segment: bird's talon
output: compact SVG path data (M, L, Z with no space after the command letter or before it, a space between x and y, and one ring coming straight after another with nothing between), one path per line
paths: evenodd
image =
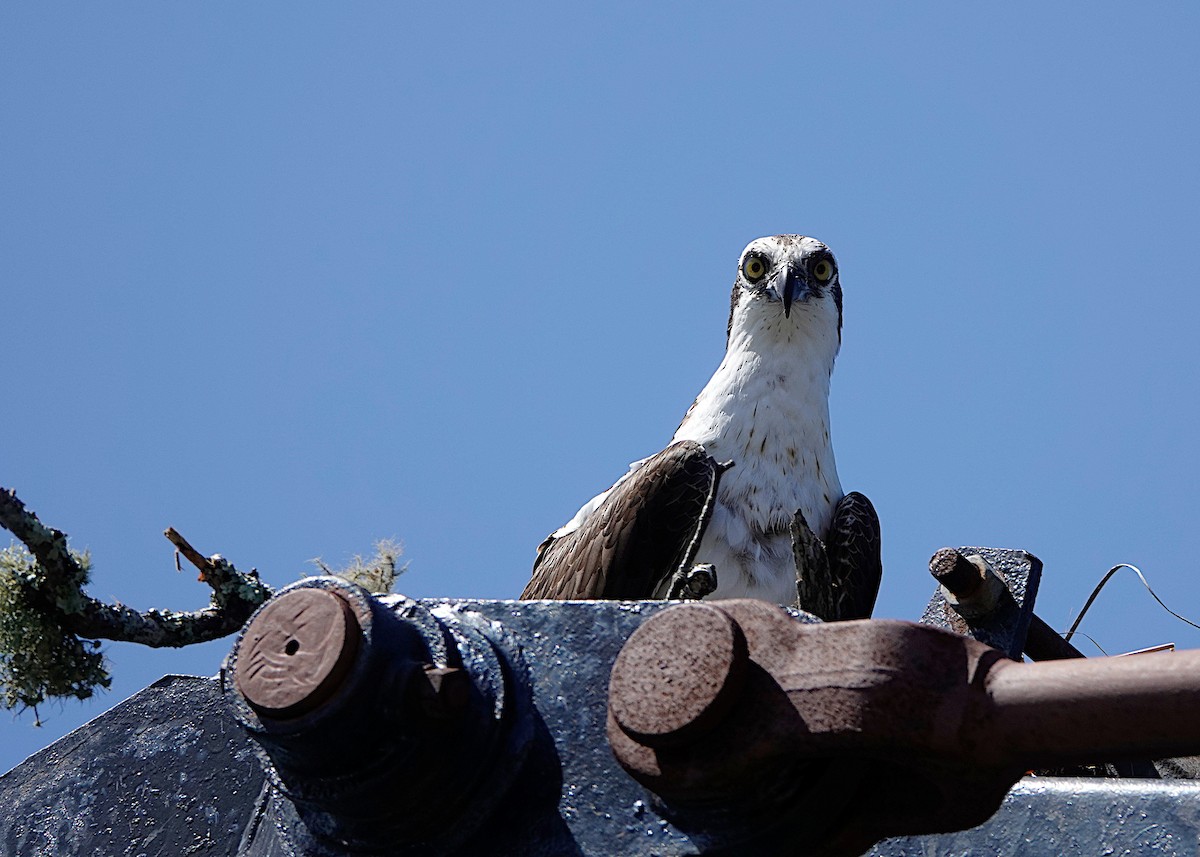
M688 570L680 569L673 575L671 585L668 592L668 600L699 600L715 591L717 587L717 577L715 565L708 563L701 563Z

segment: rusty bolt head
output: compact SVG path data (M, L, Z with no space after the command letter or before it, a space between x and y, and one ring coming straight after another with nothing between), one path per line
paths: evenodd
M929 565L931 574L946 590L961 598L968 598L982 585L983 577L980 569L955 548L944 548L937 551L931 559Z
M735 621L717 607L704 604L688 604L671 607L642 624L629 638L613 665L609 689L609 709L616 723L626 734L647 745L657 747L676 746L690 742L716 725L729 709L740 690L749 660L745 636Z
M294 718L313 711L332 697L348 673L358 651L361 629L349 604L333 592L314 588L301 588L284 593L266 605L247 628L239 645L234 677L237 689L256 712L265 717L276 719Z

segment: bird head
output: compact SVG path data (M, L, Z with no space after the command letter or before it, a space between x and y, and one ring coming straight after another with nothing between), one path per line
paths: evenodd
M758 318L785 324L801 325L806 322L798 316L810 317L814 315L835 323L839 343L842 323L842 295L836 260L827 246L814 238L798 235L779 235L755 239L745 248L740 257L731 300L730 331L740 306Z

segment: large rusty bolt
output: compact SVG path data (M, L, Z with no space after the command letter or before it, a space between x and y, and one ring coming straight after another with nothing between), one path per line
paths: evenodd
M528 738L517 735L526 687L485 632L451 617L440 619L420 603L397 596L385 603L356 586L334 578L311 578L280 593L253 615L222 669L226 698L240 724L258 744L269 780L288 799L305 828L325 844L371 852L437 844L448 848L476 827L502 796L520 766Z
M623 732L654 748L676 746L694 740L722 719L741 691L748 660L746 640L739 626L729 615L712 606L697 604L667 610L659 621L642 624L620 654L611 674L610 711Z
M263 608L245 630L234 674L236 688L259 715L279 722L313 712L332 699L341 687L359 650L362 629L347 600L337 593L320 589L298 589L286 592ZM472 685L470 677L463 668L421 663L412 675L402 705L411 718L446 720L464 712L470 703Z
M354 613L344 598L331 591L319 589L296 589L281 595L258 613L245 631L234 675L236 687L256 712L272 719L286 719L311 712L330 699L346 677L357 653L362 632Z
M1130 758L1200 753L1200 651L1021 664L977 641L934 628L899 621L869 620L806 625L764 601L735 601L675 606L649 619L629 639L614 664L610 682L608 736L616 758L631 775L684 815L697 806L734 818L766 803L768 816L800 838L821 843L821 853L854 854L886 836L966 829L988 818L1023 771L1040 767Z

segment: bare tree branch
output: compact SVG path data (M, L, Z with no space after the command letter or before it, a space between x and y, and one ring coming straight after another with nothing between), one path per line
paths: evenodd
M40 567L41 577L32 583L28 598L42 611L52 613L65 630L79 637L133 642L153 647L179 647L220 638L239 630L254 609L268 599L273 591L259 579L255 569L243 574L218 554L205 559L173 529L166 530L167 537L200 571L200 579L213 589L209 608L187 612L148 610L143 613L121 604L109 605L90 597L81 589L88 575L68 550L66 534L42 524L34 513L26 509L13 490L0 488L0 525L9 530L28 548Z

